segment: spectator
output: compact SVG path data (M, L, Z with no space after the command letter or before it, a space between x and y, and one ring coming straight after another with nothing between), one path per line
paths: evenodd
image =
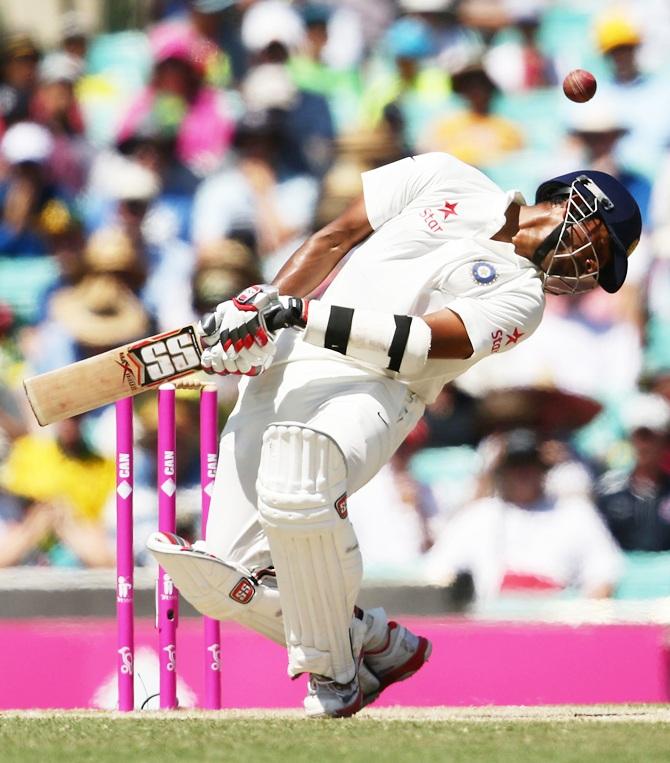
M483 167L494 164L524 146L524 138L519 126L506 118L495 114L493 102L499 90L486 70L482 61L476 61L465 66L452 74L453 91L464 99L466 108L450 116L441 117L429 123L420 143L423 151L445 151L472 165Z
M40 56L40 52L33 40L28 35L21 33L7 35L2 41L2 46L0 52L1 59L0 82L0 132L15 123L29 119L30 104L37 81L37 72Z
M135 237L127 228L109 227L100 229L93 234L87 243L83 261L85 272L94 276L111 276L141 300L143 306L158 330L168 330L191 320L190 305L191 296L189 283L193 266L191 250L184 251L178 247L159 254L154 248L146 244L141 236Z
M40 509L26 511L24 501L4 488L0 478L0 568L27 561L46 532L46 526ZM11 354L8 350L8 338L12 327L13 317L11 310L6 304L0 302L0 475L4 463L11 452L14 442L27 433L27 427L24 421L18 398L10 386L10 378Z
M84 70L89 43L90 31L77 11L66 11L61 18L61 48L63 52L77 61Z
M136 161L122 160L113 153L98 163L91 185L99 192L89 205L88 212L89 222L100 221L104 227L116 228L128 240L121 248L134 251L133 257L141 262L146 278L141 284L131 285L142 300L161 330L168 330L181 323L188 322L190 297L189 286L193 268L193 250L181 237L188 222L186 215L191 206L191 199L181 191L164 192L156 173ZM145 150L153 151L150 143ZM103 202L102 191L107 197ZM96 211L94 203L100 205Z
M17 335L17 319L10 305L0 299L0 391L0 410L12 419L20 418L17 408L17 401L11 392L5 397L4 388L11 390L18 386L21 370L20 366L21 358L16 339ZM4 427L9 437L13 439L11 432L16 430L17 434L22 434L20 424L17 431L17 420L14 424L5 422ZM0 434L0 462L4 454L3 439Z
M112 547L107 544L101 521L104 504L108 496L114 489L114 463L97 455L88 446L81 430L81 418L71 418L57 424L55 440L29 434L18 439L2 470L2 485L5 490L30 502L30 507L23 520L9 529L26 552L31 545L48 540L48 557L52 563L60 565L111 566L113 562Z
M252 66L241 85L241 91L248 111L260 111L280 108L286 112L281 155L284 171L294 174L308 174L321 179L331 163L335 133L331 115L326 99L318 93L297 87L292 81L288 65L291 54L297 50L305 39L305 29L298 12L279 0L263 0L256 3L245 13L241 30L242 40L250 54Z
M43 549L44 541L48 538L53 526L51 508L46 504L36 504L25 509L24 501L0 487L0 539L2 543L0 550L0 568L33 563L47 563L46 557Z
M442 70L453 71L463 66L466 61L471 60L475 51L482 53L483 43L481 36L474 25L464 24L461 18L462 3L456 3L451 0L398 0L401 12L426 23L430 30L437 65Z
M635 389L642 362L642 346L637 314L631 314L624 289L614 299L603 300L596 294L581 294L565 298L562 302L549 296L542 324L531 338L515 351L513 360L504 355L486 359L458 380L467 391L481 396L489 390L513 386L551 386L606 402L618 402Z
M441 69L436 66L432 57L435 51L434 41L429 26L421 19L410 17L403 17L396 21L387 31L381 43L381 50L386 56L376 63L377 71L371 73L361 104L364 127L374 128L390 117L398 121L404 143L409 149L415 145L423 124L433 118L443 110L450 93L449 80Z
M142 200L136 195L134 200L146 202L146 219L142 216L144 234L152 243L159 245L175 239L190 242L190 232L193 196L201 180L179 157L177 142L179 123L168 114L155 110L139 128L137 132L129 136L117 145L121 154L150 172L154 177L151 195L146 189ZM130 193L124 190L122 177L115 177L119 173L129 171L119 164L117 155L113 154L97 168L95 174L105 185L112 184L113 188L112 197L121 200ZM149 183L145 182L141 185L148 188ZM133 185L139 184L137 179Z
M446 523L429 556L426 568L428 579L435 584L449 584L461 573L472 574L477 600L489 600L507 591L555 591L572 588L589 597L611 596L622 569L622 557L590 500L578 496L548 497L544 487L546 466L540 455L540 444L530 430L514 430L506 436L494 473L496 496L479 500L463 509Z
M193 320L206 313L214 310L219 303L236 295L250 283L259 283L262 279L259 264L251 249L240 241L233 239L222 239L206 242L198 249L192 289L193 305Z
M197 245L242 234L251 235L261 259L265 278L270 280L311 226L318 195L318 185L313 177L289 171L282 162L283 137L288 129L286 110L275 109L258 112L250 112L239 122L235 140L237 155L235 163L203 182L196 195L193 214L193 238Z
M37 327L37 335L33 343L33 351L28 359L36 373L45 372L149 335L151 326L148 314L139 299L119 278L109 274L89 274L74 286L65 286L55 291L49 305L47 319Z
M24 420L23 413L19 404L18 395L8 385L4 379L0 379L0 464L4 460L11 448L12 443L19 437L27 433L27 426Z
M87 225L92 230L111 225L120 226L135 242L142 237L142 227L148 210L161 190L158 174L152 169L133 159L127 159L115 152L106 152L96 160L89 177L89 184L82 204ZM175 223L170 229L173 236L177 235Z
M670 124L665 107L670 91L667 79L658 73L641 71L638 61L638 54L643 35L628 15L616 7L607 11L596 20L595 29L597 45L608 65L610 77L600 83L601 93L609 95L620 111L620 118L628 130L620 145L621 159L631 168L635 168L653 178L658 161L670 135Z
M633 398L624 409L624 422L634 455L634 462L631 470L617 470L606 473L599 484L598 497L599 508L611 532L621 547L627 551L670 551L670 474L666 471L670 430L670 404L659 395L645 394Z
M481 437L480 424L476 399L452 383L445 385L435 401L426 407L424 418L427 428L427 435L426 447L451 447L465 445L476 447Z
M558 80L555 63L541 48L538 39L542 15L539 7L524 4L513 10L511 30L516 37L500 44L494 43L486 55L487 68L500 88L505 92L520 92L556 86Z
M75 87L84 70L81 61L63 51L47 54L40 64L37 88L31 104L31 113L35 121L49 129L53 140L53 149L49 163L54 181L71 195L76 195L83 187L86 181L92 150L84 136L84 124L75 93Z
M135 294L141 296L146 283L148 267L143 251L137 247L136 240L120 227L108 227L99 229L87 241L83 257L84 272L88 275L111 275L117 278Z
M413 455L425 444L427 437L427 428L424 422L419 422L388 463L362 488L348 498L349 513L355 528L367 575L376 576L412 576L416 574L417 564L434 543L435 524L438 519L439 510L430 486L418 482L411 473L410 462Z
M49 253L49 237L66 229L72 220L69 203L63 191L54 183L50 173L48 163L52 155L54 142L47 129L35 123L22 122L14 125L5 133L0 144L0 152L8 167L8 175L0 185L0 253L11 256L45 255Z
M668 351L670 332L670 301L668 297L670 290L670 151L666 150L655 177L651 200L651 250L653 256L646 276L646 352L648 359L647 364L656 369L661 367L667 370L669 358Z
M164 119L169 119L176 129L176 153L180 160L198 175L205 175L219 166L230 144L234 125L231 104L224 93L204 83L204 66L187 40L180 38L163 39L153 38L154 67L151 82L131 105L122 121L118 134L118 142L123 142L142 131L142 126L155 120L155 114L162 114Z
M288 66L293 80L299 89L319 94L326 99L338 132L349 129L357 117L363 88L361 72L352 65L336 67L329 60L329 53L333 50L329 23L334 14L338 16L338 9L319 3L307 3L300 10L305 29L305 37L300 49L290 56Z
M231 81L239 82L246 70L247 64L245 51L240 40L240 13L237 6L244 4L233 0L187 0L183 11L171 14L152 29L151 34L152 39L165 41L180 39L189 43L195 57L203 64L205 80L208 85L219 88L230 86Z

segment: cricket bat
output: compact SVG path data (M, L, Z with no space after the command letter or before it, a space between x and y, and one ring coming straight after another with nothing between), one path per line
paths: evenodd
M190 374L200 369L200 345L194 323L172 331L160 334L119 347L53 371L25 379L24 386L29 402L40 425L44 426L94 409L126 397L133 396L167 382Z

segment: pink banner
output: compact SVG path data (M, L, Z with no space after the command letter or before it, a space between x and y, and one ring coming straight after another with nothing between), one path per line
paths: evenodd
M454 706L525 704L668 702L668 655L664 644L665 628L654 625L567 626L524 624L486 624L455 620L410 620L407 625L433 640L433 655L428 665L413 678L386 691L377 705ZM46 620L1 621L0 635L0 709L36 708L117 707L115 620L52 621ZM305 689L305 678L292 681L286 675L285 650L236 624L222 624L222 707L300 707ZM181 707L201 706L204 702L202 658L202 621L183 617L179 627L180 649L177 691ZM157 634L152 622L140 619L136 625L135 689L136 707L158 690L159 667ZM146 704L153 710L159 706L156 698Z

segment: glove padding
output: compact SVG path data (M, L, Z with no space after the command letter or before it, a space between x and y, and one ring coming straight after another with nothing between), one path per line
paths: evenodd
M198 326L201 344L204 349L201 359L202 368L207 372L224 375L231 374L240 374L254 376L262 372L269 364L276 351L273 333L268 330L265 316L281 307L276 287L265 285L256 285L248 288L231 300L220 303L214 312L204 316Z

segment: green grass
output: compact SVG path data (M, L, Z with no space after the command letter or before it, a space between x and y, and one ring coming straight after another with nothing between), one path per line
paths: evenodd
M462 715L424 714L380 711L341 721L308 720L289 714L248 717L226 713L167 717L162 714L122 716L113 714L79 714L63 712L50 714L0 714L0 759L4 763L72 763L83 761L102 763L214 761L316 763L335 761L359 763L452 761L458 763L516 763L535 760L544 763L581 763L592 761L608 763L650 763L670 760L670 727L667 711L654 715L591 714L585 708L582 715L513 717L485 709Z

